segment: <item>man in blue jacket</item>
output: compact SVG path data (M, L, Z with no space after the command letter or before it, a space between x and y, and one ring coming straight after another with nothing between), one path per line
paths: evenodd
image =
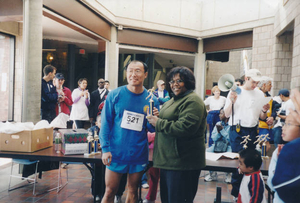
M149 99L147 90L143 86L144 80L147 76L147 65L140 61L132 61L126 68L126 72L128 84L113 90L108 94L101 116L102 122L100 132L100 141L102 149L102 160L104 165L106 165L106 176L105 174L106 190L101 203L112 203L117 192L122 175L128 172L128 185L127 202L137 203L137 190L144 170L148 162L148 149L147 130L154 131L154 127L149 124L146 118L149 107ZM157 100L154 95L153 99L155 108L159 109L159 105Z
M54 78L56 73L56 69L54 66L50 65L46 65L43 70L44 76L42 79L41 99L41 116L43 120L47 120L50 123L56 116L56 112L55 110L56 104L58 100L58 95L56 91L56 87L54 86L52 81Z
M160 108L161 108L163 104L169 100L170 100L170 98L169 94L167 90L165 90L165 82L162 80L158 80L157 83L157 88L154 93L154 94L157 98L160 104Z

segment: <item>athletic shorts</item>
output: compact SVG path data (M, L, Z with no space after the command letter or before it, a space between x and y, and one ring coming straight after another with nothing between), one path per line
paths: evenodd
M140 164L136 165L132 164L123 164L115 163L111 163L110 166L106 166L108 169L115 172L124 174L127 173L131 174L143 171L146 167L147 166L146 162L145 164Z

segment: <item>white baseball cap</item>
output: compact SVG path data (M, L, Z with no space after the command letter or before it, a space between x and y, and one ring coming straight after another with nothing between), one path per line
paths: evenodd
M158 80L157 83L157 85L161 85L166 83L162 80Z
M251 78L255 81L261 81L263 79L262 76L261 72L259 70L255 69L251 69L247 71L245 75L246 77L250 77Z

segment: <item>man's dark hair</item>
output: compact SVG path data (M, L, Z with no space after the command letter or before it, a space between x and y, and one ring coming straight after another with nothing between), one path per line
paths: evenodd
M179 66L174 68L168 73L167 78L168 82L171 81L176 74L179 74L180 77L183 81L187 90L194 90L195 88L195 77L193 73L189 68L183 66Z
M262 162L261 153L255 149L251 149L247 148L239 152L239 154L240 158L244 159L244 163L246 166L247 167L253 167L254 170L257 171L259 170L262 164Z
M235 79L235 82L240 82L240 83L242 86L244 81L243 80L238 78L239 79Z
M148 70L148 68L147 64L141 61L137 60L134 60L130 62L125 66L125 70L127 70L128 66L132 63L139 63L143 64L145 74Z
M111 83L107 80L105 80L105 82L110 84Z
M44 76L46 76L50 73L53 72L51 73L55 72L53 71L57 69L53 66L51 65L46 65L43 69Z

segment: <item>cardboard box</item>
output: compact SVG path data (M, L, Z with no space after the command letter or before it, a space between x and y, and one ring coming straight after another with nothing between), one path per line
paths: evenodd
M4 133L0 133L0 150L3 151L25 152L32 152L52 146L53 146L53 128L43 128L45 129L32 130L28 130L17 133L9 134Z
M62 137L62 153L66 155L77 154L83 154L88 152L88 145L87 141L88 131L84 129L60 129L59 132L61 133Z

